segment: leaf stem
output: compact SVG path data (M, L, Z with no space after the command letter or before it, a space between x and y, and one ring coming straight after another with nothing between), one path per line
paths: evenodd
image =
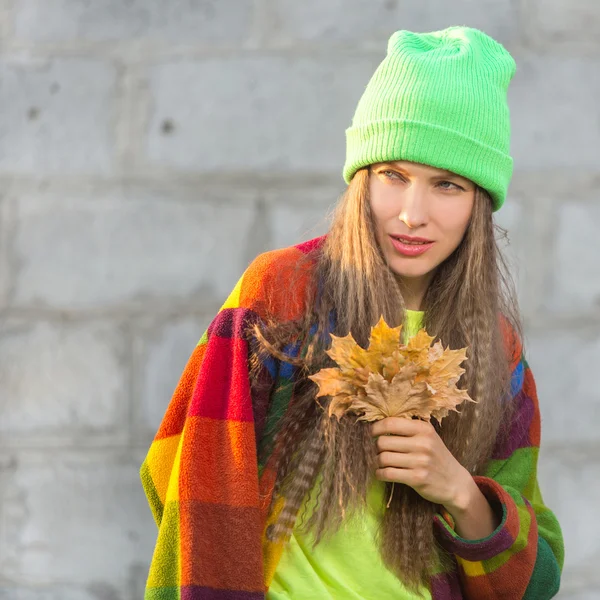
M392 482L392 484L390 496L387 503L386 508L389 508L393 495L394 490L394 486L395 482Z

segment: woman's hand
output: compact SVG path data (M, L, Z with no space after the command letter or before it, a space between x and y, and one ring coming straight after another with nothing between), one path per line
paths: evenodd
M466 508L473 494L473 487L477 487L470 473L455 458L448 449L434 428L432 424L426 421L399 417L388 417L375 422L371 426L372 436L378 436L376 442L378 468L375 475L379 479L385 481L403 483L413 488L424 498L434 503L442 505L451 513Z

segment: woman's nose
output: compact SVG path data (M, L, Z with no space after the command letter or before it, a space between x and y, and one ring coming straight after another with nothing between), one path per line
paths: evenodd
M406 189L403 195L403 204L402 209L399 215L399 219L405 223L409 228L413 229L425 224L427 220L426 211L426 191L420 188L414 183Z

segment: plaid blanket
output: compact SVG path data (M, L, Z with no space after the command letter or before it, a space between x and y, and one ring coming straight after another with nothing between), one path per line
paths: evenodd
M250 389L248 360L251 350L244 332L269 309L282 319L293 319L301 314L306 281L289 290L286 277L300 256L323 242L325 235L305 243L261 254L250 264L192 352L140 470L142 484L158 528L158 535L146 585L145 600L264 600L285 543L269 541L269 526L281 508L280 502L270 520L266 519L275 476L270 464L274 426L283 413L294 391L295 367L269 358L263 366L264 391L257 393ZM465 540L455 533L452 516L444 510L434 516L433 526L440 544L454 556L453 569L432 574L430 587L433 600L551 599L558 591L564 560L564 543L559 523L542 499L537 477L541 418L534 379L517 339L518 350L512 363L512 394L518 406L507 443L497 447L484 475L473 478L502 519L498 529L483 540Z

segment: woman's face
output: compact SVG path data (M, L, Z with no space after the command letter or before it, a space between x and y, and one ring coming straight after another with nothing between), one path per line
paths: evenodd
M470 180L450 172L427 165L408 161L395 161L370 165L369 185L371 206L375 221L377 238L392 270L414 288L419 287L424 292L436 269L459 245L467 228L474 204L475 184ZM422 246L405 246L394 238L408 236L424 238L432 243Z

